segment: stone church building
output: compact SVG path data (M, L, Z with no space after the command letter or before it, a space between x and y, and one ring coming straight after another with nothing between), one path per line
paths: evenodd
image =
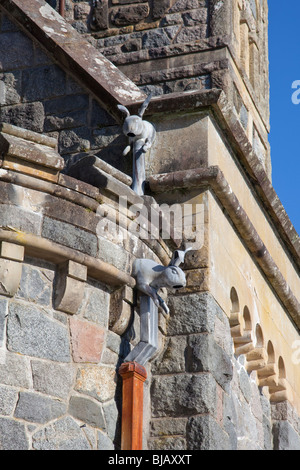
M271 153L269 145L268 0L262 0L0 0L0 450L126 450L122 428L128 425L139 438L141 450L300 450L300 241L272 185ZM187 281L181 285L163 285L159 293L167 308L159 306L157 324L153 331L159 341L151 345L151 356L144 364L125 362L128 355L145 342L141 319L142 299L133 270L135 260L153 260L156 272L164 273L175 251L188 249L181 267ZM151 99L141 118L156 129L155 139L142 154L145 171L142 194L133 190L133 160L136 154L129 147L123 126L126 115L136 115L149 95ZM131 379L120 374L123 365L137 367ZM139 382L140 400L135 402L135 391L125 385ZM141 428L134 424L136 417L142 418Z

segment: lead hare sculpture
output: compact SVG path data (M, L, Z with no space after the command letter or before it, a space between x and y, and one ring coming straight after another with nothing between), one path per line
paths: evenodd
M124 105L118 105L119 110L126 114L126 117L123 126L123 132L129 139L129 145L123 150L123 156L126 156L132 148L133 154L133 183L132 188L137 194L142 195L144 194L145 175L145 153L151 148L156 136L156 131L153 125L149 122L142 119L145 111L149 105L152 95L151 93L144 102L138 112L138 115L133 115L131 116L129 111Z
M137 362L144 366L155 354L158 348L158 307L160 307L168 314L169 310L163 299L158 295L157 291L162 287L179 288L186 286L186 281L184 272L178 266L184 261L185 255L190 248L184 251L178 250L175 251L169 264L167 267L160 265L149 259L138 259L134 262L132 273L137 282L137 288L142 294L140 298L140 341L125 358L124 362Z
M163 287L176 289L186 287L186 279L185 274L179 267L180 264L184 262L185 255L187 251L192 250L189 248L184 251L177 250L176 249L168 266L162 266L151 260L147 259L137 259L133 264L132 274L136 281L136 286L138 290L152 298L156 306L161 307L168 315L169 309L164 300L158 295L158 290Z

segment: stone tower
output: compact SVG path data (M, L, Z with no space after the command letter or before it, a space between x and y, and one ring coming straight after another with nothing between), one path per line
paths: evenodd
M96 1L95 12L90 24L91 33L102 53L114 63L127 76L146 92L152 91L156 95L193 90L218 89L224 90L232 110L235 110L249 140L255 149L269 176L271 175L271 167L268 141L269 123L268 31L268 1L248 0L221 2L217 0L161 1L150 0L146 2L136 1L126 5L122 2L115 1L109 6L107 1ZM80 30L82 24L80 4L75 6L75 22L72 24ZM101 23L96 20L101 15Z
M268 19L267 0L99 0L95 1L49 0L2 0L0 7L0 149L0 449L92 449L118 451L122 448L122 380L118 371L127 356L140 341L140 303L132 268L135 259L150 259L161 267L168 265L175 249L189 248L183 266L187 284L179 289L164 289L162 295L170 311L158 311L158 350L147 364L144 387L143 449L180 451L227 449L300 449L300 338L300 241L272 185L269 142ZM157 128L155 142L145 155L145 195L137 195L132 189L131 157L121 155L128 142L121 129L125 118L118 105L135 114L151 90L153 97L143 117Z

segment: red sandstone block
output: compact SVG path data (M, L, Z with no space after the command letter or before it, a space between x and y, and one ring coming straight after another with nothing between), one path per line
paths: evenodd
M74 317L70 318L70 328L72 349L72 353L74 362L84 362L97 363L100 361L105 337L105 331L102 327Z

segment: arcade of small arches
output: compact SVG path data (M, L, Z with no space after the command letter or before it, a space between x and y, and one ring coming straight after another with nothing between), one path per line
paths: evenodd
M289 385L286 378L286 374L285 365L283 357L276 354L272 341L265 338L261 325L258 323L254 325L253 320L249 309L246 305L242 310L236 289L232 286L230 294L231 304L231 309L229 321L230 325L230 329L234 347L234 353L236 357L243 355L245 356L245 369L249 374L255 370L257 374L257 383L259 387L264 387L268 388L269 398L271 403L276 403L286 401L290 399L289 390Z

